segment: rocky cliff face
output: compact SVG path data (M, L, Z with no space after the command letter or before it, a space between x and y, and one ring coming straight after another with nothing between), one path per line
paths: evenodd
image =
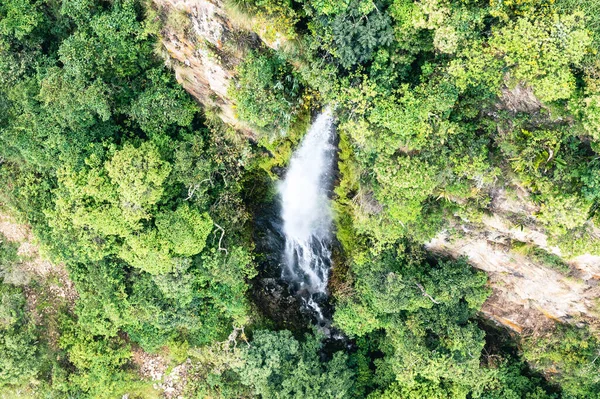
M161 48L166 64L174 70L176 78L183 87L204 106L208 113L216 114L223 122L252 138L256 137L250 126L237 118L235 102L228 93L231 82L235 74L235 68L240 63L247 51L264 46L277 50L286 40L285 36L277 31L264 19L259 20L231 9L227 9L223 0L153 0L154 5L158 11L163 24L161 32Z
M494 193L491 208L494 212L477 223L460 223L453 228L461 234L442 232L425 246L432 252L453 257L466 256L473 266L487 272L493 294L484 306L483 313L491 319L519 333L550 327L554 321L597 324L600 317L600 305L596 302L600 295L600 256L587 255L566 261L558 268L541 258L515 250L515 243L541 249L550 254L561 256L560 250L549 245L544 231L533 224L528 227L518 226L511 222L516 214L532 219L537 207L528 200L526 192L518 192L510 197L503 189ZM166 22L161 34L166 62L174 69L178 82L211 112L217 114L224 122L251 137L256 137L251 129L236 117L235 105L228 93L235 69L248 49L266 45L275 49L281 44L283 38L265 34L265 29L250 21L241 21L232 16L221 0L153 0ZM542 106L529 89L519 86L504 92L498 107L510 111L536 112Z
M236 117L235 104L227 93L236 66L241 60L247 48L260 45L261 41L258 36L235 25L227 16L222 0L153 0L165 22L160 36L166 62L174 71L177 79L184 88L210 111L216 113L224 122L253 137L251 129Z
M528 201L526 193L522 192L511 198L503 189L495 193L491 206L495 213L483 217L480 223L462 223L454 227L461 232L459 238L444 231L426 245L432 252L454 257L466 256L474 267L487 272L493 294L483 307L483 314L519 333L546 328L551 320L564 322L598 324L600 309L597 299L600 295L600 256L586 255L562 261L560 249L549 245L543 230L533 224L529 226L518 226L511 222L511 216L518 214L531 218L536 209L535 205ZM535 256L530 253L538 251L546 256ZM524 252L518 249L524 247L532 250Z

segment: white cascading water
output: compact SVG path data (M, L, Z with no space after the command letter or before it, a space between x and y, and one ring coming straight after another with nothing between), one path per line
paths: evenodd
M321 310L314 299L315 295L326 293L331 256L332 214L329 201L329 193L333 180L332 173L335 155L333 118L330 111L326 110L317 117L299 147L293 155L285 177L278 186L282 207L283 231L285 238L284 266L282 270L282 278L293 284L297 291L309 294L306 305L315 311L319 319L322 319Z

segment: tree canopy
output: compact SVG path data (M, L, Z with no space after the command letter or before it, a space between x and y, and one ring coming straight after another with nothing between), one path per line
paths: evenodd
M181 396L193 398L472 399L585 399L600 396L598 327L583 323L557 324L520 338L491 325L480 311L493 290L484 274L462 258L453 259L428 252L424 245L443 230L451 241L480 228L483 217L496 211L492 201L498 192L525 192L532 205L530 215L505 214L512 228L529 224L546 237L552 255L528 242L521 245L562 274L570 272L568 260L582 254L600 255L600 59L597 51L600 28L596 0L487 0L237 0L222 7L235 23L224 24L226 44L214 47L195 34L207 29L192 1L187 12L170 3L133 0L5 0L0 3L0 211L25 226L38 260L0 234L0 394L10 397L151 398L158 396L143 362L164 365L162 384L181 371ZM280 266L277 255L262 252L261 212L277 212L276 180L307 127L311 114L326 106L334 111L337 137L335 185L331 198L335 218L332 268L328 290L332 316L326 328L298 325L303 319L279 322L269 314L291 314L290 309L267 309L263 296L280 297L279 307L300 303L307 298L286 299L287 288L270 289ZM223 63L229 46L236 47L228 96L237 117L252 132L239 132L221 122L183 89L162 58L161 40L171 40ZM30 270L44 259L56 265L52 270Z

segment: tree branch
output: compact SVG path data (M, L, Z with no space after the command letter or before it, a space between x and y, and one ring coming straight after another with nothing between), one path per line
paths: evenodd
M435 300L432 296L427 293L422 285L418 283L415 283L415 284L421 291L423 296L424 296L430 299L433 303L437 304L441 304L439 302Z
M213 185L212 180L211 178L207 178L194 185L190 184L190 185L188 188L188 197L184 199L187 200L191 199L195 192L201 185L203 183L207 181L208 181L211 183L211 187Z
M226 343L226 344L230 349L232 344L233 344L233 349L236 349L237 345L237 341L238 337L246 343L249 348L251 346L248 341L245 334L243 325L242 327L235 327L235 325L234 324L233 329L233 330L230 334ZM240 334L241 331L241 336Z
M199 187L200 184L196 184L194 185L190 185L188 188L188 195L185 199L187 202L187 200L191 199L195 192Z
M228 252L226 248L224 248L221 246L222 240L225 234L225 230L219 225L215 222L213 222L216 227L222 232L218 243L218 247L219 251L224 251L228 256Z

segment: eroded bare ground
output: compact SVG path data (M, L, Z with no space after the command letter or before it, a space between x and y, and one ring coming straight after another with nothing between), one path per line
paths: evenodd
M51 313L57 310L55 306L44 306L41 301L50 304L55 303L66 304L71 310L78 296L73 284L69 278L64 265L54 264L43 258L28 226L16 223L10 216L0 213L0 231L8 240L19 244L18 253L21 261L3 276L5 281L12 284L24 286L28 307L36 322L40 321L44 313ZM36 280L43 287L41 293L27 286L32 280Z
M182 399L186 397L185 392L189 379L193 374L192 370L193 368L192 361L188 359L182 363L178 364L171 368L169 358L160 354L150 354L146 352L138 346L134 345L132 349L133 354L132 361L136 368L141 378L155 382L152 387L159 392L161 396L167 399Z
M165 357L160 354L151 354L147 353L137 346L132 347L133 354L132 361L136 367L141 378L155 381L153 387L160 392L163 397L167 399L177 399L184 398L184 393L192 364L190 359L174 367L169 372L169 362Z
M157 384L155 387L162 390L165 398L170 399L177 399L184 398L184 393L192 366L192 362L189 358L186 362L174 367L172 371L164 377L162 382Z
M560 256L560 249L548 245L547 236L532 223L527 226L515 226L510 220L510 215L515 214L531 215L535 211L532 204L527 201L526 195L517 195L512 199L502 191L495 194L492 204L494 215L485 216L479 226L466 224L454 226L463 233L459 237L446 231L439 234L425 246L432 252L451 257L465 256L473 266L487 273L493 293L483 307L482 312L485 316L519 333L529 333L551 328L554 321L600 325L597 299L600 298L600 287L597 282L600 277L600 257L588 254L569 260L570 272L563 273L527 256L511 250L511 242L518 241L535 246Z
M139 346L134 346L132 349L132 361L137 368L141 377L154 381L160 381L163 377L168 367L168 364L164 357L158 354L150 354L144 351Z
M531 87L519 83L515 87L511 88L507 86L503 87L501 91L502 92L498 106L498 108L507 110L514 113L521 112L534 113L540 111L542 104L539 99L535 96ZM508 76L506 80L509 80Z

